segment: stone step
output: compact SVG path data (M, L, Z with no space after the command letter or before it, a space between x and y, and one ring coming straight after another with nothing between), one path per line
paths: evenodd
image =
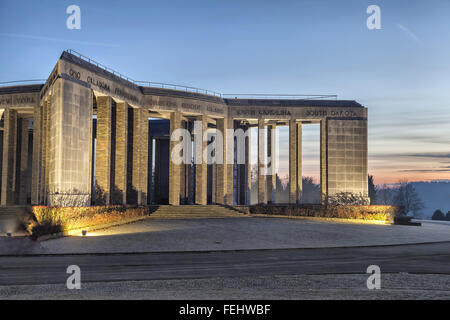
M175 218L179 219L200 218L216 218L235 217L239 217L243 215L228 208L222 206L216 205L185 205L177 206L163 205L156 207L155 205L155 210L150 217L157 218Z

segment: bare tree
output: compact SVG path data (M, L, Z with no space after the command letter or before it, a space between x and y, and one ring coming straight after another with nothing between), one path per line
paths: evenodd
M404 207L406 213L412 212L414 216L420 216L421 211L424 207L424 204L420 197L416 191L413 185L406 180L400 180L398 186L399 184L396 194L394 202L397 205Z

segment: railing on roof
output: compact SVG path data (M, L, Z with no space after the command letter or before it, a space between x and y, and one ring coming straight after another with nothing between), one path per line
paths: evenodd
M14 81L0 82L0 85L1 87L6 86L25 85L30 84L44 84L46 80L47 79L35 79L31 80L18 80Z
M222 94L223 98L233 99L234 98L239 99L237 98L244 99L293 99L295 100L299 99L308 100L313 100L328 99L337 100L338 95L312 95L292 94Z
M69 49L65 51L75 56L90 63L91 64L98 66L97 67L109 72L117 76L122 79L126 80L130 82L135 83L136 81L112 69L78 52L74 50L70 49Z
M219 97L223 97L221 93L210 90L193 87L180 85L163 83L156 82L142 81L136 81L136 83L143 84L144 84L149 87L153 87L166 89L170 89L188 92L205 94Z
M170 89L183 91L187 92L207 94L216 96L221 97L220 93L210 90L193 87L181 85L172 84L155 82L145 81L138 81L124 75L96 61L72 49L69 49L65 51L73 55L94 65L117 76L122 79L126 80L132 83L137 85L141 84L145 84L150 87Z

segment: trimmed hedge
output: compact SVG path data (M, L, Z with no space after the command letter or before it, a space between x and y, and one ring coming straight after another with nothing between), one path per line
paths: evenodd
M126 220L150 215L152 212L152 207L122 206L102 206L80 207L57 207L36 206L32 207L33 219L26 220L26 229L31 233L32 237L36 238L40 236L95 226L109 224Z
M291 216L316 217L325 218L352 219L371 220L388 221L392 222L395 216L403 214L403 208L396 206L372 205L351 205L339 206L305 205L257 205L250 207L250 213L255 214L280 215Z
M111 224L132 219L151 215L156 208L153 206L148 207L128 206L102 206L80 207L57 207L35 206L31 208L32 214L22 217L24 225L34 238L45 235L58 233L78 229ZM249 213L256 214L296 216L330 218L372 220L393 221L394 217L403 214L403 208L394 206L361 205L357 206L333 206L311 205L256 205L249 207Z

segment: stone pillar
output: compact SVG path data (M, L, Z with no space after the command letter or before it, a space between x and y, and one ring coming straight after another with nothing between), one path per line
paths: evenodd
M138 205L147 205L148 191L148 163L149 159L148 140L149 129L148 112L146 108L139 109L140 117L140 136L136 142L141 146L140 155L140 184L138 198Z
M18 204L23 204L23 205L27 204L27 188L28 184L27 182L29 170L28 165L28 158L29 136L29 124L30 118L19 118L21 132L17 132L20 134L20 169L17 185L18 187L16 191L18 198Z
M298 191L297 199L297 203L302 203L302 199L303 195L302 190L303 190L302 177L302 124L300 123L298 124L297 125L297 193Z
M47 204L48 198L48 182L49 172L50 158L49 154L50 144L50 112L51 102L49 98L43 102L40 127L41 127L41 141L40 148L41 146L40 173L40 189L39 193L40 197L39 203L44 205Z
M322 204L326 204L328 193L327 165L327 147L328 149L327 140L327 120L323 119L320 123L320 176L321 196L321 200Z
M265 179L266 177L265 173L266 168L265 153L265 141L264 130L265 128L263 119L259 119L258 122L258 198L257 203L266 203L265 193L266 185Z
M184 150L183 158L184 160L183 164L181 165L180 172L181 179L180 184L180 192L181 196L180 203L185 204L189 203L188 202L188 182L189 180L187 175L188 173L188 151L188 146L187 141L183 140ZM188 127L188 122L186 121L182 121L182 126L186 131Z
M88 206L91 202L91 189L92 130L93 95L90 88L81 84L60 78L53 83L51 102L50 154L48 206Z
M153 169L153 160L154 156L153 151L153 137L149 135L148 140L148 152L149 150L148 159L148 186L147 190L148 194L147 204L152 204L154 201L154 194L153 190L154 190Z
M128 144L128 104L124 102L116 104L116 110L115 143L115 148L114 185L112 200L114 204L127 204L127 166Z
M352 194L360 198L356 204L369 203L368 192L367 150L367 119L336 119L328 118L326 124L326 150L322 151L326 154L326 192L328 201L343 192Z
M225 128L227 131L224 138L224 150L225 156L224 154L225 166L225 181L224 183L226 192L224 194L224 204L233 205L234 201L233 197L234 193L233 191L234 185L234 180L233 182L234 174L234 129L233 120L231 117L225 119Z
M147 186L148 154L148 111L144 108L139 109L133 109L133 134L132 157L132 172L131 187L136 195L136 199L134 199L138 205L143 205L147 203Z
M269 171L267 177L267 200L269 204L275 202L274 196L277 190L276 179L277 156L276 153L276 125L273 124L268 126L267 137L267 152L270 163L268 160L268 169Z
M41 123L42 107L40 106L34 109L33 124L33 139L32 176L31 205L40 205L40 198L40 176L41 168L40 164L41 160Z
M246 177L246 188L245 186L246 193L246 197L245 202L247 205L251 205L251 198L252 178L252 174L251 169L252 171L251 162L251 127L247 125L248 134L246 138L246 157L245 155L246 161L245 165Z
M221 134L223 139L222 143L221 150L217 150L217 157L218 161L216 169L216 203L232 205L233 203L233 174L234 152L234 136L228 133L227 129L233 129L233 121L229 118L224 118L222 119L217 119L216 124L217 130L217 134ZM216 141L219 142L220 138Z
M7 205L14 204L14 193L16 181L15 177L16 167L17 141L17 111L9 108L4 110L4 132L2 170L1 204L2 205Z
M298 134L296 120L292 118L289 122L289 186L290 184L289 193L289 203L293 204L297 204L297 193L298 189L297 188L298 184L297 175L297 142Z
M111 97L105 96L97 97L97 136L96 157L95 190L96 194L95 199L96 204L100 204L109 205L111 202L111 158L112 154L111 150L112 140L111 126L112 110L112 101Z
M178 129L182 128L181 117L181 112L172 112L170 116L170 140L169 163L169 204L174 205L179 205L180 203L181 189L180 185L181 181L181 164L175 164L172 160L172 153L175 147L179 142L171 139L173 132Z
M196 171L195 186L195 204L206 205L207 203L207 163L203 159L203 153L207 146L207 141L204 141L203 136L207 129L208 124L207 119L203 116L199 116L194 124L194 134L197 135L195 142L195 155L194 153L195 161Z

